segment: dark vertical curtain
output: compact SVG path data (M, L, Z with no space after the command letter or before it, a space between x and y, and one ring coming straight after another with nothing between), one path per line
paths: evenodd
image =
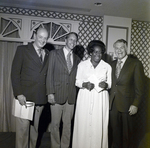
M15 53L16 51L17 46L22 44L23 43L15 42L0 41L0 132L14 132L15 130L15 117L12 116L12 107L13 95L11 83L11 77L10 77L12 61Z

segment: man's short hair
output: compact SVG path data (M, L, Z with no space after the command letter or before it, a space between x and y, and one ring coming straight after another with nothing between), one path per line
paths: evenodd
M113 45L114 49L117 42L118 43L124 43L127 47L128 45L128 44L126 40L122 39L118 39Z
M78 41L78 34L75 32L71 32L66 35L66 39L72 34L74 34L76 37Z

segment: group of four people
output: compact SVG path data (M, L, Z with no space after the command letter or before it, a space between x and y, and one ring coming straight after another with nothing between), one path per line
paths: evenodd
M137 113L138 107L143 95L143 79L144 75L142 63L138 59L127 55L127 42L121 39L116 41L114 45L115 52L118 59L112 62L112 67L101 58L105 52L105 45L102 41L94 40L89 43L87 49L89 56L88 60L80 61L80 58L71 50L76 46L78 39L78 35L74 32L69 33L66 37L65 41L65 45L62 49L50 51L43 49L48 39L48 31L44 28L39 28L35 35L35 41L26 45L19 46L16 52L12 65L12 71L11 73L14 95L21 105L25 105L27 101L33 101L35 105L34 117L32 122L26 119L16 118L16 148L35 148L37 140L39 119L44 106L48 102L50 103L51 115L50 132L51 148L69 148L71 139L71 125L73 116L75 110L74 126L72 142L72 148L108 148L108 122L109 124L110 134L110 147L117 148L129 148L133 135L132 128L133 124L132 120L132 116ZM122 59L120 75L116 77L116 70L118 73L118 62ZM60 125L61 119L63 123L62 134L60 137ZM78 96L76 86L79 87ZM42 62L39 57L42 56Z

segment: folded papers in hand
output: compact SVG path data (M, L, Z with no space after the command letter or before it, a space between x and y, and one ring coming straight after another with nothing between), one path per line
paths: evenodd
M23 119L27 119L32 121L33 117L35 103L33 102L27 101L26 103L26 107L25 105L21 105L18 100L14 98L13 103L12 111L12 115L15 115L13 116L18 117Z
M88 81L94 84L95 85L94 88L97 92L99 92L103 90L103 88L99 87L99 83L102 81L100 80L95 76L97 75L92 74L94 75L91 75L88 79Z

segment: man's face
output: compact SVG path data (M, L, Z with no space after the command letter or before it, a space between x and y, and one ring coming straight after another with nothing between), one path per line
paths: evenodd
M71 50L76 46L77 42L77 38L74 34L70 34L66 40L65 39L66 44L66 48L70 50Z
M48 35L47 31L46 30L42 28L43 29L39 29L37 32L37 34L35 34L35 38L34 45L39 49L44 47L47 41Z
M121 42L119 43L120 42L116 43L114 49L115 49L115 53L119 60L120 58L120 60L123 59L127 54L127 48L126 44L125 44Z

